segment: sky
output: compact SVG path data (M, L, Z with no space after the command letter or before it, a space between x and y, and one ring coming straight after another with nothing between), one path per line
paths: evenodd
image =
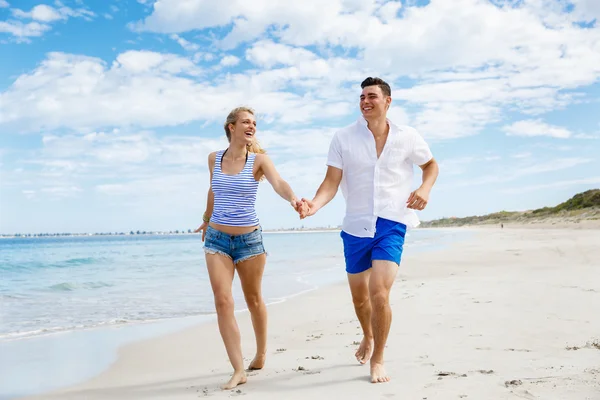
M326 173L326 154L334 132L359 118L360 81L369 76L380 76L392 85L392 105L388 115L395 124L415 127L426 140L440 165L440 174L426 209L418 214L422 220L485 214L502 210L523 210L555 205L582 191L600 186L600 2L596 0L407 0L310 0L282 2L267 0L68 0L56 1L0 0L0 233L89 232L194 229L201 224L209 182L207 162L209 152L227 147L223 124L230 109L244 104L257 110L258 139L298 196L312 198ZM264 182L258 192L257 211L264 229L340 226L346 208L341 193L315 216L300 221L295 211ZM415 189L421 181L420 169L415 167Z

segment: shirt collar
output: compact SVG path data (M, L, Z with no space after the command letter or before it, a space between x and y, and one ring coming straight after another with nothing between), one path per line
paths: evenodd
M395 133L403 130L401 129L388 118L385 119L390 127L390 132L394 132ZM362 114L358 118L357 122L359 125L368 129L368 124L366 120Z

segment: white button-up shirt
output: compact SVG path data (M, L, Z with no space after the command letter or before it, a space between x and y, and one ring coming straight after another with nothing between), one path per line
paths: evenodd
M336 132L330 144L327 165L343 170L341 187L346 203L346 212L343 222L342 229L349 234L360 237L374 237L377 218L379 217L402 223L411 228L419 225L419 220L414 210L407 208L407 201L412 189L414 165L422 165L431 160L432 154L427 144L415 128L407 127L398 127L388 120L390 130L381 155L378 159L375 140L367 125L367 121L361 116L356 122Z

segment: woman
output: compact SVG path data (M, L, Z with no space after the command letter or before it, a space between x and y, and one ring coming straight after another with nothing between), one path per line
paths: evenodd
M264 176L278 194L299 211L306 207L295 195L288 183L281 178L270 159L255 139L256 123L253 110L244 106L230 111L224 126L229 145L227 149L211 153L208 158L210 179L206 211L203 216L203 223L195 232L202 230L207 267L214 296L219 328L230 361L234 369L233 377L221 388L230 389L246 382L247 378L243 363L240 334L234 314L234 303L232 293L232 281L237 270L246 302L249 310L256 338L256 355L248 369L261 369L265 364L267 333L267 311L261 293L261 284L266 258L261 229L255 209L256 194L259 182Z

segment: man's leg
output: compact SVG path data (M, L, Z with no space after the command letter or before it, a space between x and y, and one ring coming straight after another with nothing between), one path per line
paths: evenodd
M359 238L342 232L341 236L343 240L344 248L344 254L349 285L356 314L358 318L363 331L363 338L355 356L360 363L364 364L370 359L373 348L373 335L371 327L371 306L369 294L369 282L371 263L371 253L374 242L371 238Z
M355 354L356 359L362 364L365 364L371 357L373 349L373 332L371 326L371 305L369 293L369 278L372 271L369 269L360 273L348 273L348 280L355 310L363 332L363 338L358 349Z
M392 312L389 303L389 297L392 286L397 274L398 266L395 262L384 260L373 260L373 265L369 281L369 285L370 300L372 308L371 320L374 342L373 354L371 358L371 379L372 383L388 382L390 379L384 368L384 351L391 325L392 317Z

